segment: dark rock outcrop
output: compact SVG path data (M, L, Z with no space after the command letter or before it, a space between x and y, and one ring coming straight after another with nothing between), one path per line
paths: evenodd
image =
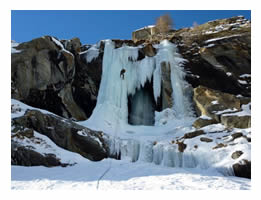
M183 141L181 142L177 141L178 147L179 152L184 152L184 150L185 150L187 146Z
M65 163L61 163L59 159L53 154L47 154L43 155L31 149L27 148L24 146L19 146L21 145L14 143L16 142L12 142L11 147L11 165L30 166L42 166L51 167L60 166L65 167L69 165Z
M249 161L244 159L242 160L237 163L233 165L233 168L235 176L246 178L250 178L251 180L251 161Z
M96 105L98 93L100 85L102 72L102 66L103 50L104 46L103 42L101 42L98 57L89 62L88 63L86 57L87 53L82 53L76 57L75 75L72 83L73 97L73 98L76 103L85 113L87 118L91 117L92 112Z
M99 86L101 78L102 51L98 59L90 63L87 63L84 58L84 54L80 56L81 44L79 38L74 38L70 40L59 40L53 37L45 36L31 41L20 44L15 48L21 52L12 54L12 78L12 98L19 100L31 106L47 110L64 117L79 120L85 120L90 116L96 104Z
M102 160L104 158L108 157L109 153L108 147L104 139L105 135L101 132L91 130L75 123L70 120L67 120L63 118L49 114L44 114L39 111L35 110L27 110L24 116L12 119L12 125L24 127L32 129L48 137L56 144L61 147L70 151L78 153L87 158L94 161Z
M74 55L63 47L61 43L57 43L58 40L52 37L47 36L35 39L29 42L22 43L15 48L22 51L19 53L13 53L11 61L12 67L11 79L12 81L12 97L32 106L48 110L61 116L69 118L71 117L80 120L86 119L85 113L81 109L74 101L72 98L71 84L75 74L75 64ZM74 42L74 46L80 45L79 42ZM66 90L67 95L62 95L64 90Z
M184 68L186 72L186 80L195 88L201 85L209 88L236 95L240 94L249 97L251 96L251 76L246 80L241 76L245 74L251 75L251 22L243 17L240 16L229 18L216 20L190 28L185 28L177 30L172 30L163 35L156 32L154 27L145 27L132 33L132 37L135 42L143 40L152 44L158 44L161 40L166 39L178 45L179 51L187 61L184 65Z
M188 60L188 62L184 63L184 67L187 73L186 75L186 79L194 88L200 85L205 86L209 88L236 95L240 94L249 97L251 94L251 84L250 80L244 84L243 84L241 76L245 74L251 75L251 22L241 17L234 17L232 18L217 20L206 23L193 28L180 29L173 33L172 41L178 44L179 49L184 58Z
M244 135L240 132L235 132L237 133L234 133L231 135L233 139L233 140L239 138L243 136Z
M207 142L208 143L213 141L214 140L206 137L201 137L200 140L202 142Z

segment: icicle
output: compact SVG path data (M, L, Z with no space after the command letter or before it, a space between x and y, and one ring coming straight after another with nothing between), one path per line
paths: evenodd
M183 117L188 117L191 112L191 104L188 98L188 94L187 96L184 91L185 91L188 86L188 85L184 79L185 74L182 70L181 66L186 60L181 57L180 54L178 54L176 45L175 45L170 42L166 40L163 40L158 46L159 50L156 56L156 68L154 72L154 80L153 84L154 90L154 97L156 102L158 100L156 99L160 96L161 90L161 64L164 62L169 63L171 67L171 81L173 92L172 96L173 98L173 108L176 114L176 117L182 118Z
M159 61L160 60L156 60L156 68L153 74L153 86L154 98L157 103L158 96L159 98L161 91L161 65Z
M163 155L163 145L161 144L157 144L153 146L153 163L158 164L156 165L160 165L162 161Z
M146 142L145 144L145 142L141 145L140 152L139 161L150 162L152 162L153 158L153 150L152 152L153 143L151 142Z

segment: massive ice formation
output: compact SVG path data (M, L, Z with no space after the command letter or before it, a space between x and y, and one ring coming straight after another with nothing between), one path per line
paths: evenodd
M184 80L184 73L180 67L184 60L177 52L176 45L173 44L166 40L163 41L159 44L154 46L158 52L154 57L146 57L141 60L137 60L140 46L136 47L132 47L124 45L119 48L115 48L114 42L108 39L105 43L105 47L103 61L103 67L102 78L100 86L96 108L94 110L90 120L97 120L101 123L105 123L113 126L122 123L128 124L128 118L131 124L140 125L153 125L154 121L155 103L161 94L161 67L163 62L170 64L171 70L171 82L173 90L173 108L177 118L183 117L188 115L190 111L190 105L186 95L184 95L184 89L187 83ZM153 95L150 95L147 90L144 89L146 83L150 82L152 86ZM133 96L131 105L132 111L128 110L128 97ZM124 77L119 75L123 69L125 70ZM132 116L129 116L130 112Z

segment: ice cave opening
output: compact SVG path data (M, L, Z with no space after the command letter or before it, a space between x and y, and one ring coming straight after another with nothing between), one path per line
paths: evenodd
M156 103L154 98L153 91L153 82L147 81L146 81L145 85L136 90L134 95L129 95L128 98L128 124L135 125L139 125L154 126L155 120L155 111L161 111L161 105Z

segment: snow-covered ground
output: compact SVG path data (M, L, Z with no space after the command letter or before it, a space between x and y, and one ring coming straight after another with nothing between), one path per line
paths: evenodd
M159 165L152 163L144 162L141 158L136 162L131 162L127 157L122 160L107 159L97 162L89 161L78 154L67 151L59 147L55 144L47 137L36 132L34 134L34 140L27 139L23 141L15 140L18 142L32 146L40 153L54 153L60 158L62 162L72 163L78 163L72 166L47 168L42 166L36 167L11 166L11 188L15 190L29 190L33 189L40 190L58 189L97 190L155 190L190 189L195 190L208 189L249 190L251 187L251 180L232 176L224 176L213 168L203 169L199 167L194 168L166 167L163 163ZM17 117L22 115L26 109L32 109L32 107L26 105L16 100L12 100L13 109L18 109L17 113L12 113L12 117ZM216 126L208 129L219 129L223 127ZM152 135L148 138L153 139L157 135ZM35 140L42 141L39 143L32 143ZM46 111L37 109L43 112L50 113ZM148 126L146 130L150 130ZM133 131L136 129L133 126Z
M41 153L54 153L60 158L62 162L77 163L76 165L65 167L55 167L49 168L41 166L33 167L11 166L11 189L16 190L49 190L54 189L89 190L170 190L174 189L181 190L187 189L194 190L210 189L247 190L251 188L251 183L250 179L241 178L230 176L224 176L213 169L187 168L173 168L140 161L133 163L126 159L122 160L107 159L97 162L90 161L75 153L67 151L59 147L55 144L47 137L38 133L34 133L35 137L43 140L45 145L43 147L42 143L34 144L28 140L24 142L35 147L36 150Z
M180 168L171 168L153 165L154 164L140 162L132 163L128 161L120 160L106 159L99 162L84 161L74 166L65 168L59 167L50 168L42 167L30 167L12 166L12 178L11 189L22 189L49 190L54 189L99 190L182 190L186 189L195 190L211 189L246 190L251 188L251 183L249 179L234 177L225 177L215 171L207 170ZM99 179L109 167L109 170L98 183Z

